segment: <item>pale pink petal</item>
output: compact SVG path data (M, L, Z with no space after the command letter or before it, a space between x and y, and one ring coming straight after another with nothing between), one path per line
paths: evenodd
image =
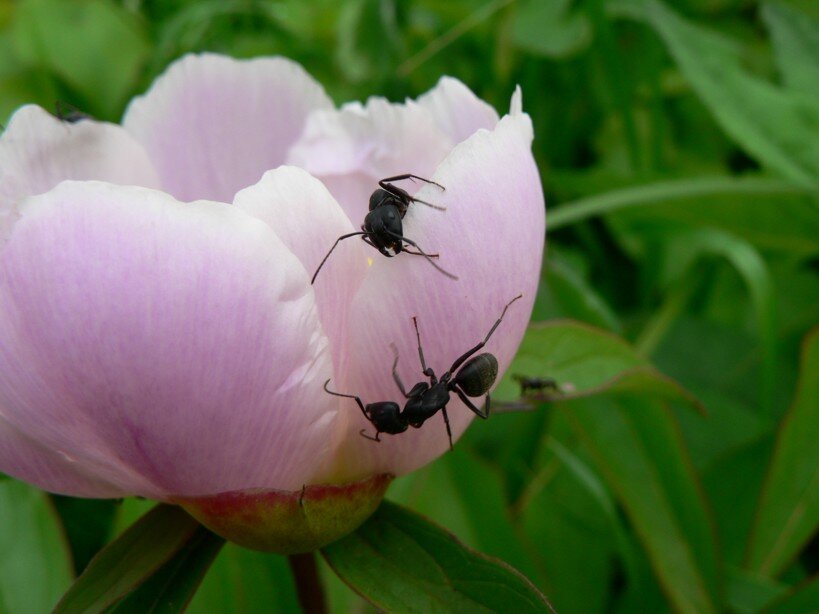
M85 497L121 497L130 493L83 473L70 458L46 448L22 435L0 419L0 465L6 473L49 491Z
M377 181L386 177L408 173L427 177L450 151L454 143L438 126L430 112L412 101L402 104L392 104L382 98L370 98L365 107L356 102L346 105L339 110L318 111L309 116L305 131L288 155L288 162L305 169L323 181L351 219L362 222L367 212L369 196L377 186ZM412 194L418 186L401 184Z
M66 179L97 179L119 184L158 187L159 179L144 150L121 126L86 119L75 123L63 122L36 105L27 105L15 112L0 139L0 243L7 237L10 228L17 216L15 205L25 196L44 193Z
M485 348L498 358L502 374L518 346L530 316L538 282L545 236L545 211L539 175L530 150L532 127L527 114L504 117L492 132L482 130L457 146L432 177L447 188L443 194L431 186L421 189L419 197L446 205L445 213L413 204L405 217L404 231L427 250L440 253L439 264L460 277L456 282L437 272L421 257L403 254L391 259L376 258L352 307L349 353L357 358L359 370L334 386L337 391L359 395L366 404L384 400L404 402L391 376L391 341L397 345L400 357L399 372L408 389L423 378L411 318L417 316L426 360L439 376L462 354L484 338L508 301L521 294ZM418 429L394 436L384 435L380 444L355 435L360 428L374 429L361 417L350 425L346 462L361 475L386 470L400 475L423 465L449 448L441 413ZM456 438L467 426L474 415L454 396L447 409Z
M297 489L308 482L337 443L336 410L320 387L333 371L305 270L267 225L229 205L210 202L180 203L159 191L91 182L65 182L47 194L27 200L0 257L0 416L23 435L72 459L81 470L127 491L152 497L213 494L220 491L258 487Z
M296 167L284 166L265 173L260 182L237 193L234 202L241 210L262 220L270 226L284 243L299 259L311 277L338 237L357 231L324 185L305 171ZM322 268L313 287L323 329L330 342L336 374L343 372L349 356L345 353L348 315L352 299L365 275L371 248L365 245L359 237L352 237L339 243Z
M449 135L454 143L458 143L464 140L481 128L491 130L497 123L499 118L497 113L493 107L477 97L467 86L460 81L451 77L443 76L433 89L418 98L418 104L430 112L438 125L444 133Z
M208 199L230 202L237 191L258 181L263 172L284 163L287 151L303 130L306 117L312 110L329 108L333 105L320 85L307 74L300 65L284 58L274 57L239 60L213 54L186 55L171 65L144 96L135 99L126 111L123 124L146 148L159 171L164 189L180 200Z

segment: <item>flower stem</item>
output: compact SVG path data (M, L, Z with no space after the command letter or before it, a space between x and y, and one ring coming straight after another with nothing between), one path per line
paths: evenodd
M323 584L319 575L314 553L308 553L288 555L288 560L295 582L299 602L303 611L308 614L324 614L328 612Z

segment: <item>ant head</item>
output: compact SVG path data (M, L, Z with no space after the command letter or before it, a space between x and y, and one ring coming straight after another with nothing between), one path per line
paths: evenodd
M396 252L401 252L401 240L403 236L403 226L399 210L394 204L389 203L371 211L366 215L362 228L367 235L371 243L378 248L393 248Z

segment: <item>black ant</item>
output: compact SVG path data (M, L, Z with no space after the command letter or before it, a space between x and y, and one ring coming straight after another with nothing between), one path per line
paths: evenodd
M58 100L55 103L55 111L54 116L61 121L72 124L87 119L91 119L91 116L78 109L78 108L70 104Z
M398 434L407 430L409 426L417 428L439 411L443 414L450 446L453 450L452 434L446 407L450 400L450 393L454 392L470 410L483 419L489 418L490 400L488 391L497 379L498 361L490 352L473 356L477 351L484 347L501 322L509 306L523 296L519 295L506 304L500 316L483 340L459 357L439 380L432 369L426 366L418 329L416 316L412 318L416 334L419 355L423 374L429 378L429 382L423 381L416 384L407 392L397 372L398 354L394 346L395 358L392 369L393 379L407 401L402 411L396 402L384 401L364 405L358 396L333 392L327 388L328 380L324 384L325 391L332 395L355 399L365 417L376 428L376 436L368 435L363 428L360 433L363 437L380 442L380 433ZM485 408L481 410L470 401L468 397L479 397L486 394Z
M526 396L527 392L531 391L538 394L560 393L560 387L555 379L548 377L536 377L514 374L511 378L519 383L521 390L521 396Z
M404 174L383 179L378 182L379 188L372 193L369 200L369 210L360 231L343 235L339 237L319 265L311 280L312 285L322 267L340 241L355 236L361 236L365 242L375 248L386 257L392 257L403 251L409 254L423 256L440 272L453 279L459 279L440 267L431 258L437 258L439 254L427 254L413 241L403 236L403 227L402 222L410 203L420 203L439 210L445 210L444 208L411 196L404 190L389 182L411 179L417 179L445 190L443 186L433 181L411 174ZM417 251L408 250L403 244L412 245Z

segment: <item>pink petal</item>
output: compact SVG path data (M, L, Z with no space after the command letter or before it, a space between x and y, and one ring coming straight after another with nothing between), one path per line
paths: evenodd
M433 89L418 98L418 104L429 111L442 131L450 137L455 144L464 140L481 128L491 130L497 123L499 118L497 113L493 107L477 97L467 86L460 81L451 77L443 76Z
M240 209L268 224L301 262L307 274L312 277L322 260L339 237L356 231L344 212L323 184L302 169L284 166L265 173L260 182L237 193L234 202ZM330 341L335 373L343 372L348 356L344 351L346 347L347 321L350 305L365 275L371 248L365 246L359 237L351 237L338 244L322 268L313 287L323 330Z
M382 98L370 98L365 106L355 103L347 104L339 110L317 111L309 117L303 134L288 155L288 162L305 169L323 181L330 191L352 220L362 221L368 209L368 200L379 179L400 174L411 173L426 177L431 173L450 151L454 142L440 130L431 113L412 101L402 104L392 104ZM417 189L410 184L407 188L411 193Z
M267 226L230 205L208 202L179 203L159 191L91 182L66 182L44 195L28 199L0 258L0 415L24 436L71 458L80 471L127 492L160 498L168 495L193 496L254 487L297 489L309 481L337 444L336 409L320 386L332 373L329 354L303 267ZM71 493L71 482L59 489Z
M46 192L62 181L68 179L98 179L114 183L158 187L159 179L144 150L126 131L116 125L89 120L72 123L61 121L36 105L26 105L15 112L0 139L0 244L7 235L17 215L15 205L25 196Z
M492 132L480 131L456 147L436 171L433 178L447 188L443 194L431 186L420 189L418 197L446 205L445 213L413 204L405 217L404 232L427 250L441 254L439 264L460 277L456 282L434 270L423 258L404 254L392 259L376 258L354 302L351 314L349 354L356 357L358 370L333 386L336 391L359 395L365 404L380 401L404 401L391 377L391 341L398 346L400 360L398 369L407 389L423 378L411 318L417 316L426 362L440 377L453 361L484 338L509 300L523 294L510 308L485 350L497 356L502 374L516 350L529 319L538 282L545 237L545 216L542 189L531 150L532 130L528 115L519 114L503 118ZM419 428L395 436L383 435L379 444L355 435L362 427L374 435L373 427L361 416L350 425L346 462L360 474L379 472L406 473L430 461L449 447L441 413ZM454 394L448 408L455 438L465 429L474 416ZM480 408L483 399L473 399Z
M132 101L122 123L148 151L159 171L164 189L180 200L208 199L230 202L237 191L258 181L264 171L283 164L287 151L302 131L306 117L312 111L333 106L323 90L297 63L278 57L238 60L213 54L186 55L169 67L145 95Z
M53 451L27 438L0 419L0 466L7 473L46 490L86 497L120 497L129 493L85 474L75 466L71 458Z

